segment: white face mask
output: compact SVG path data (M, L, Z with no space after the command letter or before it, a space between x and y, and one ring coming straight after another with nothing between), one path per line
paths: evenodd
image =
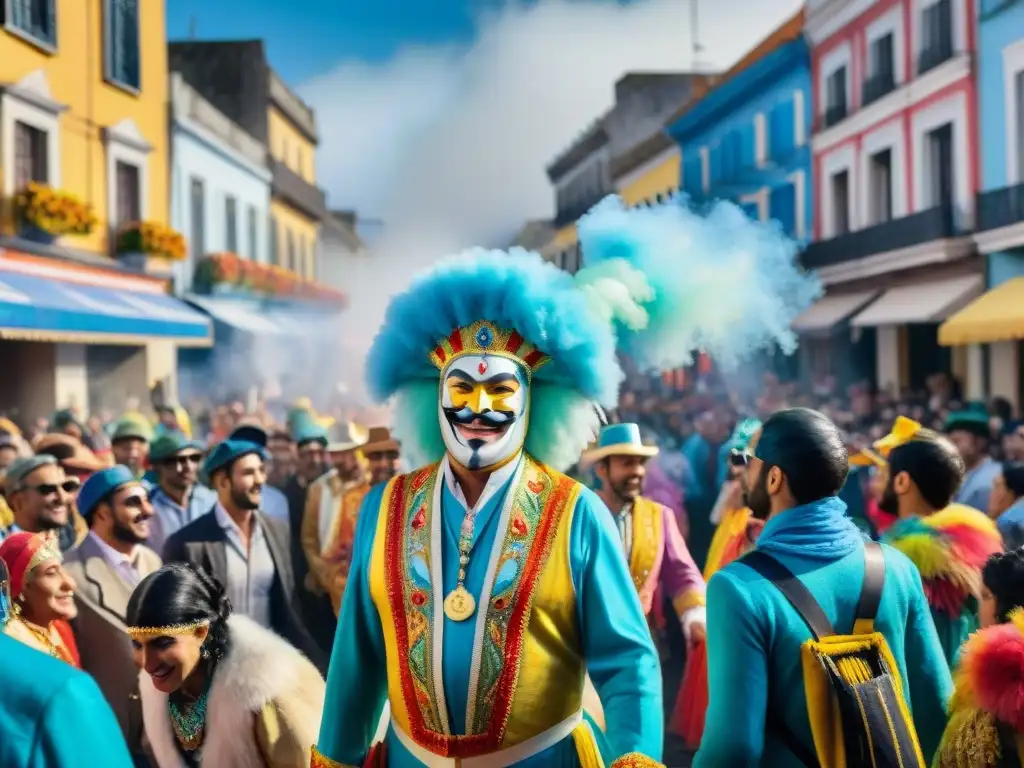
M520 451L525 440L528 417L528 377L522 365L506 356L484 355L465 355L451 362L442 372L440 387L439 416L443 438L449 454L462 465L472 470L485 469L500 464Z

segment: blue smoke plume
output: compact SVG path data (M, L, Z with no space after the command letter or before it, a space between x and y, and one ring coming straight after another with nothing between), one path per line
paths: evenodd
M683 196L651 208L628 209L618 196L608 196L581 219L577 227L585 266L576 276L577 285L586 293L593 311L615 325L619 346L645 372L663 371L691 363L694 351L707 351L723 367L731 367L760 350L777 345L788 354L796 349L796 338L790 327L792 320L823 293L818 279L798 266L798 246L774 224L750 220L739 207L729 202L717 202L706 215L695 212Z

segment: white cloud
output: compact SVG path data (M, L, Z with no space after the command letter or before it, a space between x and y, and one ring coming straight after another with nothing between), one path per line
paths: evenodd
M383 67L345 63L299 88L304 98L316 109L322 137L318 163L321 182L329 191L332 207L356 208L361 215L384 218L388 229L372 267L363 274L353 273L348 287L354 299L349 318L358 317L360 336L378 326L387 296L403 287L417 269L450 251L478 244L489 244L515 231L525 219L552 216L553 194L544 169L593 120L612 104L614 82L627 71L681 71L690 66L690 3L683 0L647 0L630 6L575 0L544 0L532 8L512 7L484 21L476 43L466 50L421 48L405 50ZM704 64L726 68L801 6L801 0L731 0L702 4L700 25Z

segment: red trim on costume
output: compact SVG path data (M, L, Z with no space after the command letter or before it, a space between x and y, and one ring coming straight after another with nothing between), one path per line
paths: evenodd
M463 349L461 333L461 329L456 329L449 335L449 342L452 348L454 354L459 354Z
M410 734L416 743L433 753L447 758L466 759L491 753L499 749L504 738L520 669L521 657L538 578L546 562L554 538L565 510L565 503L575 481L563 476L549 498L547 506L541 517L533 547L526 562L516 597L516 605L509 620L505 648L507 661L497 685L491 726L486 733L469 735L446 735L429 730L425 724L413 677L409 669L408 648L408 627L404 596L403 552L405 525L407 514L405 476L397 478L389 505L385 540L387 591L395 624L400 682L409 717ZM415 491L437 467L431 467L418 474L413 480L410 491ZM489 606L482 606L477 610L487 610ZM431 514L440 514L440 510L433 510ZM435 685L443 685L443 681L435 681Z

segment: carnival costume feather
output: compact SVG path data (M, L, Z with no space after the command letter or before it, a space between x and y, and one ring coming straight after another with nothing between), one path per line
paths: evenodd
M932 609L956 617L963 611L968 600L980 601L981 570L990 556L1002 550L1002 541L994 522L978 510L958 504L953 504L926 518L910 518L897 522L885 534L885 541L905 554L918 567L928 601Z
M704 218L679 199L645 209L628 209L617 196L609 196L578 222L584 266L574 278L538 255L518 248L505 251L471 250L439 264L391 301L382 327L367 357L366 375L369 393L380 402L393 398L404 417L395 425L396 435L412 462L435 462L445 454L437 417L438 369L423 349L450 355L464 341L458 332L483 318L506 332L502 344L529 343L542 355L532 367L526 452L558 470L572 465L600 427L599 407L614 408L623 377L616 351L628 353L644 372L672 369L690 363L694 352L702 349L724 366L776 344L789 353L796 345L789 323L821 293L818 280L797 267L797 246L772 225L751 221L732 203L720 203Z
M1010 614L1009 621L977 632L967 642L962 650L960 665L954 676L955 692L950 707L950 717L934 765L938 768L981 768L1020 764L1024 739L1024 610L1018 608Z

